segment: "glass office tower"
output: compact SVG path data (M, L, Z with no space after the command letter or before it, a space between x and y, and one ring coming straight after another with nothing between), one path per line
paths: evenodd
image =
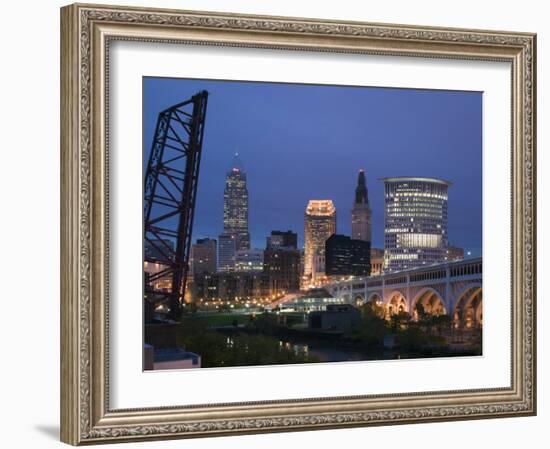
M441 179L416 177L400 177L396 178L384 178L385 192L385 221L384 230L385 234L384 263L385 272L400 271L417 267L435 264L444 262L448 244L447 227L447 207L449 182Z

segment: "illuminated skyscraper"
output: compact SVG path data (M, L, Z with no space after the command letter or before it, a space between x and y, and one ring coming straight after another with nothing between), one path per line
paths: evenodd
M305 218L304 222L305 226L304 233L305 244L304 265L304 275L315 279L316 276L325 274L325 243L328 238L336 233L336 210L332 200L310 200L305 211Z
M364 170L360 170L359 173L357 186L355 192L355 198L352 211L352 239L357 240L361 240L371 242L371 229L372 225L371 210L369 206L368 193Z
M231 170L227 173L224 192L224 233L230 233L235 234L236 240L236 251L250 249L250 238L248 226L248 195L246 174L242 168L236 153Z
M401 177L397 178L384 178L385 190L385 235L384 272L398 271L431 264L444 262L448 245L447 226L447 207L449 182L439 179L415 177Z

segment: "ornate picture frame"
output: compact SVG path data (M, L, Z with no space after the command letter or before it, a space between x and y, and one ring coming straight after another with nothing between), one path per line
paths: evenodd
M536 411L536 106L536 35L527 33L440 28L291 18L76 4L61 8L61 402L61 440L74 445L114 442L320 429L534 415ZM117 410L109 407L109 321L108 270L109 250L108 227L109 174L108 165L108 56L111 43L118 40L170 43L197 43L214 46L402 56L487 61L506 61L512 65L511 99L512 195L512 324L511 387L505 388L300 399L191 406Z

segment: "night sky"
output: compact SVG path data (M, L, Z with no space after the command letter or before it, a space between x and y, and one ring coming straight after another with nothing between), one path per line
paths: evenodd
M383 248L384 199L382 177L417 176L442 178L452 182L449 192L449 244L463 247L474 255L481 255L482 237L482 92L471 92L336 86L152 78L143 79L144 167L147 162L157 117L159 112L205 89L209 94L193 239L208 237L217 238L223 227L223 194L225 178L237 151L248 180L249 202L249 225L253 247L264 248L266 236L273 230L291 230L299 234L299 246L303 245L304 211L309 199L332 199L337 209L337 233L351 235L351 211L359 168L365 169L373 220L373 246Z

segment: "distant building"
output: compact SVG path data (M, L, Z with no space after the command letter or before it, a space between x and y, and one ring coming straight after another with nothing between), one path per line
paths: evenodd
M235 255L235 271L253 272L254 271L259 272L263 271L264 265L264 251L260 249L250 249L248 250L238 250Z
M359 310L350 304L331 304L327 306L325 311L314 311L308 314L308 328L315 330L347 332L357 327L360 323L361 315Z
M267 248L264 253L264 272L268 276L269 282L269 290L271 295L277 295L300 290L300 251L286 246L276 247Z
M227 173L224 191L224 217L223 221L224 227L224 233L231 233L235 235L235 240L236 250L246 250L250 249L250 238L248 224L249 208L247 184L247 179L246 174L242 168L236 153L231 170Z
M219 300L226 301L246 301L269 297L269 289L268 278L266 274L262 272L234 272L220 272L213 274L203 274L195 277L194 282L193 300L198 301L202 300L207 301Z
M233 271L235 268L236 244L236 235L233 233L224 232L218 236L218 270L222 272L229 271Z
M364 170L360 170L359 173L357 186L355 191L355 195L352 212L352 239L371 242L372 222L371 210L369 205L368 194Z
M329 276L369 276L370 272L370 241L356 240L344 235L334 234L326 240L325 247L325 258L326 274Z
M314 279L318 276L323 276L325 269L324 263L325 251L325 242L331 235L336 233L336 210L331 200L310 200L306 208L305 214L304 225L305 252L304 257L304 276Z
M155 262L144 261L144 267L145 285L150 285L153 290L167 292L171 291L172 281L172 275L170 274L161 276L160 278L155 277L156 280L151 284L152 275L153 276L167 269L167 265L162 264Z
M370 275L373 276L378 276L383 274L384 254L384 250L379 248L371 248L370 253L370 264L371 268Z
M199 300L214 300L219 298L219 273L210 273L204 272L194 276L193 281L189 286L189 291L192 301L195 302Z
M289 230L287 231L275 231L277 230L271 232L271 235L267 237L267 241L266 246L267 249L284 248L288 248L297 249L297 234Z
M175 250L175 245L173 241L169 239L156 239L152 240L144 240L144 259L148 261L166 261L171 259Z
M463 260L465 255L465 253L464 248L453 246L447 246L446 255L446 259L450 261L459 260Z
M191 274L196 275L204 272L211 273L215 273L217 270L217 243L215 239L204 238L206 239L198 239L195 244L192 245L191 252Z
M448 238L447 233L447 207L449 182L433 178L409 177L400 177L396 178L384 178L385 196L385 221L384 272L399 271L444 262L446 255Z

